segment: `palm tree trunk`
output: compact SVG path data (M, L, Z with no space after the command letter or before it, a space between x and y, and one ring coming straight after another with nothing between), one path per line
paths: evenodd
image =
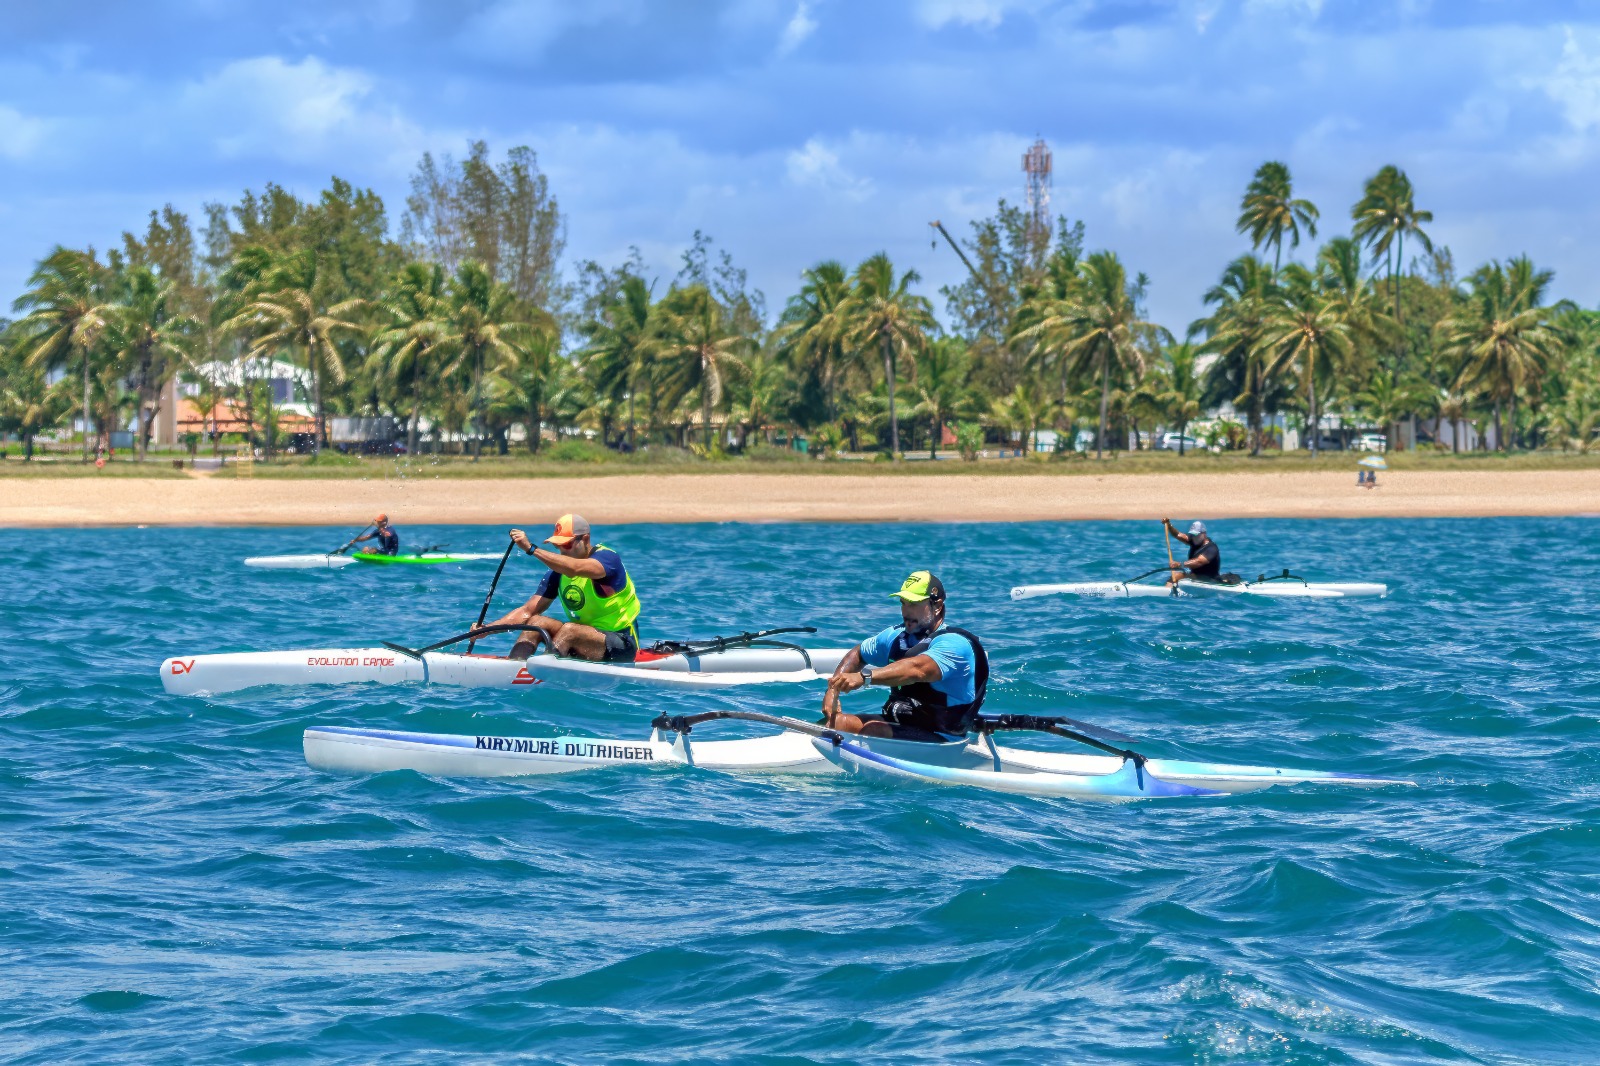
M313 354L308 360L312 381L314 416L313 461L319 457L324 433L324 418L320 386L321 378L317 368L315 356Z
M930 444L929 457L931 461L937 459L937 448L942 438L942 421L940 417L940 412L936 409L933 416L930 428Z
M635 427L634 394L631 387L628 394L628 450L631 455L635 452Z
M416 453L418 428L420 417L420 381L417 364L414 357L412 371L412 396L413 402L407 436L407 454L414 457Z
M1097 460L1103 458L1104 446L1107 424L1109 397L1109 358L1104 358L1102 364L1102 393L1100 405L1096 456Z
M881 340L886 376L889 408L890 428L891 458L898 459L900 454L895 396L895 378L892 345L886 333Z
M1318 416L1314 375L1308 374L1309 416L1311 439L1311 457L1314 461L1318 456L1318 448L1320 441L1320 420Z
M711 398L709 380L703 376L701 389L702 393L702 415L704 426L704 443L709 457L712 447L711 414Z
M1505 451L1505 440L1502 427L1501 410L1501 402L1497 397L1494 407L1494 424L1497 449Z
M90 389L89 350L85 344L83 351L83 462L87 463L90 458L89 439L90 407L91 400Z

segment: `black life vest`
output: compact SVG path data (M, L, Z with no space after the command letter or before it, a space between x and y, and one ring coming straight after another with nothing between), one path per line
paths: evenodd
M926 652L933 637L946 632L956 634L968 640L974 651L974 699L970 704L951 705L946 694L938 690L929 682L918 682L893 689L882 710L884 720L899 725L954 735L963 735L971 731L985 698L989 671L987 654L979 638L969 631L954 626L943 626L935 633L912 645L903 630L892 644L889 655L890 661L900 661Z
M379 546L379 554L394 555L398 553L399 547L399 535L392 526L377 532L377 538Z
M1206 546L1190 545L1189 550L1188 561L1193 561L1208 547L1215 547L1215 558L1209 562L1188 568L1194 577L1214 581L1221 580L1221 561L1220 548L1216 546L1214 541L1209 541Z

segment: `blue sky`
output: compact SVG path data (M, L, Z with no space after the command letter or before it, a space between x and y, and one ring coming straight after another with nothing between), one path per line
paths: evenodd
M928 220L940 218L955 232L1022 191L1020 155L1037 134L1055 150L1054 210L1086 222L1089 246L1112 248L1149 277L1152 315L1178 331L1200 311L1200 295L1244 244L1233 231L1239 195L1257 163L1281 158L1324 215L1323 236L1343 232L1364 178L1390 161L1406 169L1460 267L1525 252L1557 272L1556 294L1599 304L1600 4L1497 0L727 0L721 3L666 0L346 0L12 1L0 50L0 300L7 304L52 244L107 246L166 201L188 212L272 180L311 196L335 173L383 193L396 228L409 174L423 150L460 153L469 138L534 147L569 218L568 258L620 262L632 244L666 277L697 227L716 237L779 307L804 267L829 256L852 262L881 249L924 275L928 295L961 272L949 249L930 247Z

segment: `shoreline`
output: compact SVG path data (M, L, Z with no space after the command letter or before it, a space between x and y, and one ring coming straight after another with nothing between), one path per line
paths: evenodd
M397 524L539 525L571 510L599 524L728 522L889 522L1118 520L1173 518L1353 518L1567 516L1600 514L1600 469L1510 471L1389 471L1374 490L1358 489L1348 471L1074 475L1057 479L1035 475L948 475L935 478L816 474L647 474L509 479L390 479L34 478L0 481L0 528L97 528L117 526L358 526L380 510L389 512Z

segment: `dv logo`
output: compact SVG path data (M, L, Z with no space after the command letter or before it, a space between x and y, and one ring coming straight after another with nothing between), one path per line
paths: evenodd
M181 675L191 673L196 660L190 660L186 661L174 659L171 664L171 671L172 675Z

